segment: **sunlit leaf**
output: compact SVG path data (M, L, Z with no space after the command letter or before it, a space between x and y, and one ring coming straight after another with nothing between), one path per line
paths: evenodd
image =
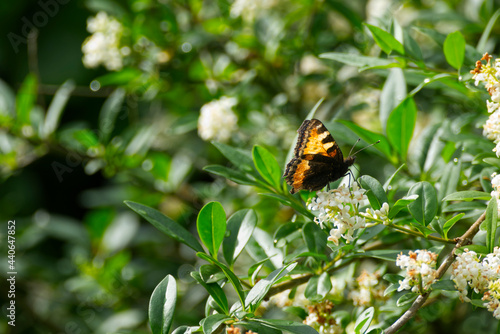
M256 145L258 146L254 146L252 153L254 163L256 168L262 177L271 185L276 189L279 190L281 189L281 176L282 174L281 169L275 158L268 150L261 146Z
M463 63L465 54L465 40L463 36L460 31L456 31L449 34L444 41L443 48L446 59L449 64L456 69L460 69Z
M197 228L200 239L207 248L212 256L217 260L217 253L222 242L226 231L226 215L222 205L218 202L209 202L200 211L197 218Z
M435 188L431 184L427 182L420 182L413 185L408 192L408 195L418 195L417 199L409 204L408 208L412 216L420 223L426 226L432 221L437 213L438 206L437 203L437 197Z
M227 263L231 266L244 248L250 238L257 223L257 216L254 210L249 209L245 209L236 212L227 220L227 236L224 238L222 246L222 252Z
M375 41L379 46L385 53L390 54L393 50L397 52L402 55L406 54L405 53L403 45L395 38L391 34L380 28L369 24L363 24L369 29L372 34Z
M177 294L176 287L176 282L173 276L167 275L157 286L153 292L149 304L149 320L151 329L154 334L168 334L172 323L175 307Z

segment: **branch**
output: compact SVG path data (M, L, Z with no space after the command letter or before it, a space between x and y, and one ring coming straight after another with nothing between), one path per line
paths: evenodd
M484 220L486 215L485 211L476 221L458 240L454 248L440 266L437 271L437 280L441 279L442 277L454 261L455 257L455 251L459 248L463 246L471 243L474 236L479 230L480 225ZM413 318L417 311L423 306L426 301L428 297L430 292L426 292L426 293L419 295L410 308L394 323L383 332L386 334L393 334L395 333L412 318Z

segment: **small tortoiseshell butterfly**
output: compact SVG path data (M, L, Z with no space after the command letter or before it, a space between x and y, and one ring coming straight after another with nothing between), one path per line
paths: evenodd
M295 193L303 189L314 191L324 188L327 184L336 180L347 174L349 167L354 164L355 156L349 156L344 159L342 152L332 136L322 122L316 119L304 121L298 131L298 140L294 152L294 157L287 165L284 176L287 183L292 187L290 193Z

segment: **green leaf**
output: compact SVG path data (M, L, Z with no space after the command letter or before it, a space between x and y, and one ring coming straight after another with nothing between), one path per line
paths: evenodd
M196 332L199 328L199 326L187 326L183 325L175 329L171 334L191 334Z
M313 222L308 222L310 223L305 224L302 230L302 234L308 250L313 253L324 254L326 249L327 241L327 236L321 228L317 224Z
M254 210L249 209L245 209L236 212L230 217L227 223L227 234L223 241L222 250L226 262L231 266L244 248L250 238L257 223L257 216Z
M410 142L412 138L416 121L417 109L413 98L408 97L395 108L389 116L386 127L387 136L389 141L399 155L404 160L406 160L407 153Z
M244 185L257 186L261 186L258 182L251 180L247 175L240 171L234 169L219 165L208 165L202 169L210 173L224 177L238 184Z
M460 31L456 31L449 34L446 38L444 42L443 47L444 52L447 62L453 67L458 70L463 64L465 53L465 40L463 36Z
M231 163L237 168L245 172L254 173L253 163L251 153L247 151L237 148L224 144L216 142L211 142Z
M167 275L156 287L153 292L149 304L149 320L151 329L153 334L168 334L171 326L175 309L176 299L176 282L173 276Z
M10 119L15 117L16 113L16 97L14 92L7 83L0 79L0 115L4 117L8 117Z
M285 331L294 334L319 334L316 330L309 326L302 323L287 320L275 319L258 319L256 318L252 321L258 322L264 325L281 331Z
M418 197L418 195L413 195L411 196L406 196L400 199L396 202L392 208L390 208L388 216L390 219L394 218L400 211L406 207L411 203L415 201Z
M393 50L399 53L399 54L404 55L405 53L403 45L393 36L389 33L378 27L369 24L363 23L369 29L372 34L375 41L379 46L385 53L390 54Z
M357 334L364 334L368 329L373 319L374 315L374 307L370 307L364 311L356 320L354 331Z
M148 221L159 230L174 239L188 246L199 253L204 251L200 244L192 234L179 224L162 213L154 209L144 205L130 201L123 202L129 207Z
M325 272L320 275L318 279L317 290L318 295L322 296L322 298L326 297L326 296L330 291L332 288L332 283L330 277L327 272Z
M109 73L99 77L96 79L102 86L117 85L126 85L140 77L144 74L138 69L129 67L118 72Z
M385 155L389 160L392 156L392 150L389 142L387 138L382 134L373 132L369 130L365 129L350 121L342 120L337 121L346 126L355 133L362 139L366 142L371 144L376 142L381 141L377 144L373 146Z
M422 53L420 47L416 41L412 38L408 29L404 29L403 32L403 37L405 53L407 55L414 58L414 60L418 62L422 61Z
M380 102L379 113L380 121L384 129L385 130L390 113L407 97L407 86L403 71L401 68L393 68L389 69L389 73L383 87L380 97ZM389 141L384 136L386 149L388 151L387 156L391 156L391 150Z
M20 126L25 125L30 125L31 123L30 116L36 100L38 87L36 76L30 72L26 77L21 86L16 97L17 122Z
M190 274L196 281L204 287L213 299L226 315L229 311L229 308L227 298L222 288L216 283L208 283L203 280L200 274L196 271L192 271Z
M443 197L443 201L471 201L476 199L479 200L488 200L492 197L489 193L478 191L459 191L461 192L457 192L447 195L444 199Z
M269 258L271 262L271 266L274 269L282 267L283 263L283 253L281 249L275 247L273 238L270 234L260 228L256 227L247 245L246 250L249 254L254 260L259 261L265 258Z
M296 316L303 320L308 316L308 312L302 307L296 306L285 306L284 308L283 306L283 311Z
M439 290L456 291L455 284L452 280L447 280L443 279L438 281L431 286L432 290Z
M261 279L255 285L248 293L245 300L245 306L250 308L251 311L255 311L260 304L262 300L266 295L273 284L288 274L296 267L297 263L292 263L287 265L282 268L275 270L265 278Z
M411 303L417 298L418 294L414 293L407 293L403 295L397 300L396 304L398 307L402 307Z
M74 81L68 80L57 90L48 108L44 123L43 128L41 135L42 138L46 138L50 135L56 130L60 120L63 111L71 94L75 87Z
M226 266L210 256L204 253L200 252L199 251L196 255L202 259L217 266L222 270L229 281L233 286L236 292L237 293L241 303L241 305L244 305L244 301L245 295L243 289L239 280L237 276Z
M489 253L493 253L494 247L496 246L495 237L498 225L498 206L496 198L492 197L487 207L485 221L481 224L486 227L487 234L486 241L486 246L488 249Z
M481 37L478 42L476 48L478 50L485 50L486 48L486 44L490 35L491 32L497 20L500 15L500 9L497 9L493 15L492 15L482 33Z
M232 319L232 318L226 315L222 314L213 314L203 319L202 323L200 323L203 329L203 333L206 334L210 334L214 332L226 321Z
M449 230L453 227L455 223L459 221L465 214L466 213L461 213L456 215L447 221L445 223L443 226L443 231L445 239L447 239Z
M397 258L397 256L403 251L399 250L371 250L373 251L369 251L362 253L358 254L363 257L371 257L384 260L395 262Z
M313 302L321 300L322 298L318 293L318 283L319 277L317 276L313 276L315 277L311 277L307 283L306 287L304 291L304 296L309 300Z
M483 210L487 207L484 203L480 202L458 202L460 203L455 203L448 205L442 209L443 214L444 213L449 212L458 212L474 210Z
M281 169L274 156L267 150L264 147L256 145L253 149L252 154L254 163L256 168L260 174L264 179L266 181L276 189L279 190L281 189L281 176L282 174Z
M435 188L429 183L424 181L425 182L420 182L413 185L408 192L408 195L418 195L419 197L414 201L407 206L412 216L420 223L425 226L426 226L433 220L437 213L438 206L437 201L437 197Z
M377 210L381 208L384 203L389 203L385 192L382 186L378 180L368 175L364 175L358 179L363 188L368 190L366 194L368 198L373 209Z
M95 133L88 129L81 129L83 130L74 131L73 136L85 149L87 149L98 146L99 145L99 141Z
M226 215L222 206L219 202L209 202L200 211L197 218L197 228L199 236L202 242L207 248L212 256L217 260L217 254L224 237L226 230Z
M99 123L100 138L102 142L107 142L112 131L114 129L116 118L121 109L126 93L125 89L118 88L107 98L102 107L99 116L98 125Z
M329 53L324 53L319 55L320 58L334 60L351 66L360 67L364 69L370 68L385 67L400 67L400 64L398 62L388 59L384 59L376 57L371 57L354 54L335 52L331 52Z

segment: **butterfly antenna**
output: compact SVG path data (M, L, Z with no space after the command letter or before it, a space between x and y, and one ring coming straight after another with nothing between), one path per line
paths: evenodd
M362 148L354 153L352 154L355 155L360 152L370 147L375 145L376 144L380 143L380 140L378 140L378 141ZM351 156L351 154L348 155ZM358 140L359 142L359 139Z
M350 157L353 150L357 144L360 140L360 138L358 138L354 145L352 147L349 153L349 155Z

